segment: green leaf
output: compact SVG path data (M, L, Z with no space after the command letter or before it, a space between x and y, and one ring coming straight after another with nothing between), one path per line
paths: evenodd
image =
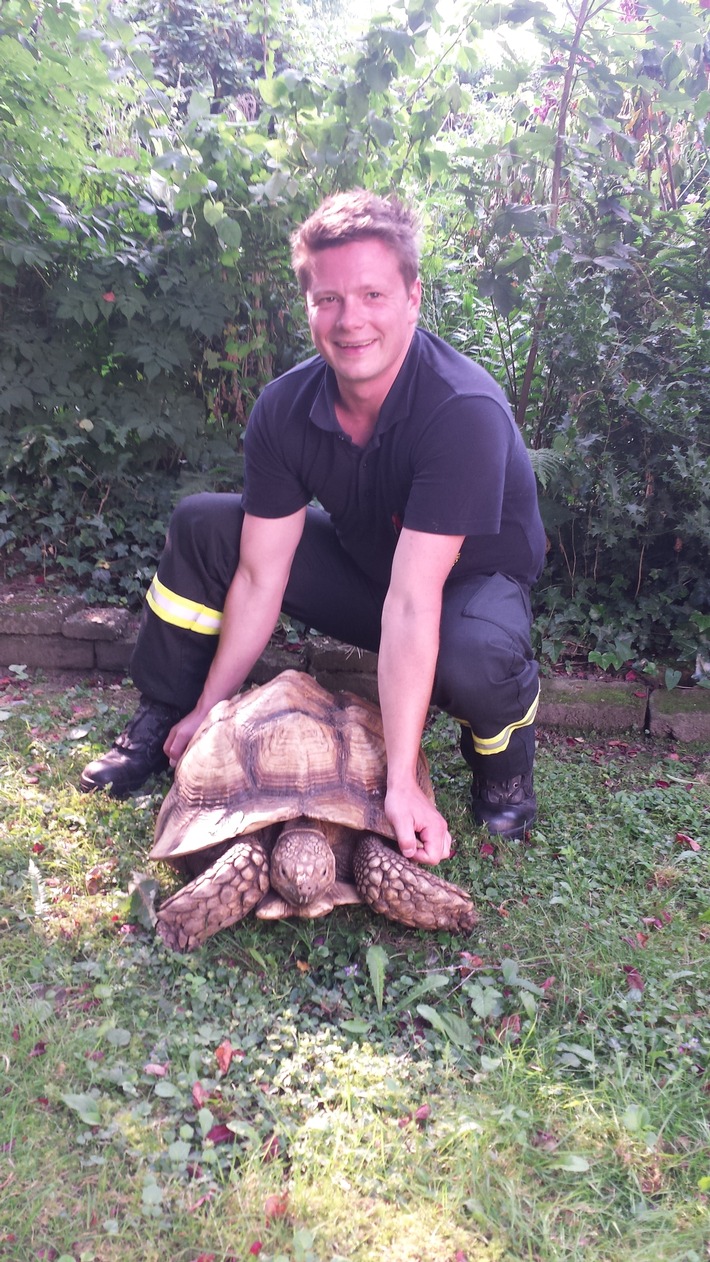
M475 1014L480 1018L484 1020L501 1012L501 993L492 986L484 987L477 983L473 983L465 989L470 1000L471 1006Z
M193 90L188 104L187 113L189 119L193 121L209 116L211 103L210 98L197 90Z
M132 1037L130 1031L123 1028L115 1027L107 1030L105 1035L107 1042L116 1047L125 1047L129 1045Z
M142 1192L142 1200L143 1204L151 1206L161 1205L163 1198L163 1191L156 1182L147 1182L144 1186Z
M216 226L217 234L224 245L232 249L236 249L240 246L242 238L242 232L238 223L225 215L221 219Z
M621 1119L622 1123L626 1129L635 1134L645 1131L650 1125L650 1115L648 1110L645 1106L633 1105L629 1105L625 1111Z
M468 1050L474 1048L474 1042L467 1022L455 1014L450 1013L445 1010L435 1009L427 1005L418 1005L417 1010L418 1014L436 1030L458 1047Z
M413 1008L415 1004L422 996L435 990L446 989L450 980L443 974L430 974L414 986L410 992L393 1007L389 1010L392 1016L404 1010Z
M347 1019L340 1022L340 1028L349 1034L356 1036L367 1034L370 1028L370 1024L367 1020L360 1018Z
M381 946L373 945L367 950L366 959L367 965L379 1013L382 1013L385 974L389 960L387 953Z
M682 677L682 672L671 668L665 669L664 680L666 689L670 691L674 689L679 683Z
M574 1173L583 1173L589 1170L590 1164L588 1160L581 1155L570 1153L557 1153L554 1159L548 1163L549 1168L562 1170Z
M168 1081L160 1081L155 1084L154 1090L156 1095L163 1098L170 1098L175 1097L178 1093L178 1089L176 1085Z
M134 871L131 876L131 880L128 887L129 903L127 918L133 923L141 924L145 929L150 930L155 926L157 918L155 903L159 887L156 879L139 872Z
M101 1124L101 1118L98 1101L94 1096L87 1094L78 1094L68 1093L61 1096L62 1100L68 1108L77 1113L81 1121L90 1126L97 1126Z
M216 227L225 216L224 203L220 201L213 201L209 200L204 203L203 210L203 214L206 221L210 226Z

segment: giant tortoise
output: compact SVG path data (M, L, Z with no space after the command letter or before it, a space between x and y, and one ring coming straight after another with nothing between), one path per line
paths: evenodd
M215 706L195 734L176 767L174 782L159 812L151 858L167 861L193 879L160 906L156 928L170 948L187 951L254 910L257 918L317 917L340 905L363 903L393 920L427 930L471 931L477 917L469 894L400 854L384 809L386 759L381 717L378 707L348 692L329 693L305 673L288 670L264 685ZM426 759L420 751L417 774L420 787L434 801Z

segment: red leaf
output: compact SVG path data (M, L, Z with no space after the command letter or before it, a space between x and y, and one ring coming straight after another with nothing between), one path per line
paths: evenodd
M407 1114L402 1116L398 1119L398 1126L401 1130L412 1122L412 1113Z
M197 1108L202 1108L209 1097L207 1092L199 1081L197 1081L192 1085L191 1093L193 1102Z
M225 1074L228 1072L234 1052L231 1042L226 1038L217 1048L215 1052L215 1057L221 1071Z
M424 1104L417 1109L414 1114L414 1119L418 1124L422 1124L430 1118L432 1110L430 1104Z
M275 1131L264 1141L262 1148L262 1161L269 1162L273 1160L279 1155L280 1149L280 1139Z
M47 1046L44 1041L38 1041L34 1046L29 1053L29 1058L40 1056L46 1054Z
M684 832L677 832L675 840L680 844L685 845L693 851L697 852L701 850L701 844Z
M203 1205L210 1202L214 1195L214 1191L209 1191L198 1198L194 1204L188 1206L188 1210L190 1213L194 1212ZM215 1254L205 1255L210 1258L214 1258ZM200 1262L199 1257L195 1262Z
M144 1073L158 1077L162 1077L166 1075L168 1071L168 1066L157 1063L148 1063L143 1066L143 1071Z
M227 1142L234 1142L236 1138L235 1133L225 1124L221 1123L217 1123L210 1129L205 1138L215 1144Z
M280 1193L271 1194L266 1197L264 1203L264 1211L267 1222L274 1218L285 1217L288 1207L288 1191Z
M494 845L488 842L481 843L479 850L479 855L482 857L492 857L496 853Z
M248 1251L250 1255L257 1256L261 1251L263 1246L261 1241L257 1240L252 1243Z
M513 1036L519 1035L521 1027L521 1020L519 1014L510 1014L502 1018L498 1032L498 1037L500 1038L506 1035Z
M629 988L643 992L644 988L644 982L638 970L633 965L624 965L623 967L627 977L627 981Z
M549 977L540 985L540 989L545 992L552 987L556 980L556 978L554 975Z
M485 967L485 962L480 956L463 951L458 954L460 954L461 963L459 965L459 970L464 978L470 976L474 971Z
M102 298L105 302L110 303L115 302L115 295L112 291L108 291L102 294Z
M13 1028L11 1036L14 1042L19 1041L20 1037L20 1030L18 1025L16 1024Z
M670 787L670 782L661 779L657 779L654 783L655 783L655 787L665 789Z

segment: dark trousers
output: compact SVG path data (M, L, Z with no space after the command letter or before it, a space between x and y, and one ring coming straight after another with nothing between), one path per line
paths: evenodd
M530 608L528 591L501 573L458 580L455 571L444 587L439 650L432 702L462 722L461 751L474 772L490 780L503 780L531 770L534 756L534 714L538 690L538 672L530 644ZM199 697L216 648L219 614L238 563L243 512L239 495L201 494L181 500L172 516L165 547L143 616L132 663L133 680L143 694L189 712ZM378 651L385 587L370 580L342 549L329 518L321 509L308 508L304 533L296 552L282 610L317 631L360 648Z

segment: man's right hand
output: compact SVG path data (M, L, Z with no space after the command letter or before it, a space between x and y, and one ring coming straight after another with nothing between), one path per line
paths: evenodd
M206 716L205 712L195 709L181 719L172 727L164 744L163 748L172 768L176 765L179 759Z

